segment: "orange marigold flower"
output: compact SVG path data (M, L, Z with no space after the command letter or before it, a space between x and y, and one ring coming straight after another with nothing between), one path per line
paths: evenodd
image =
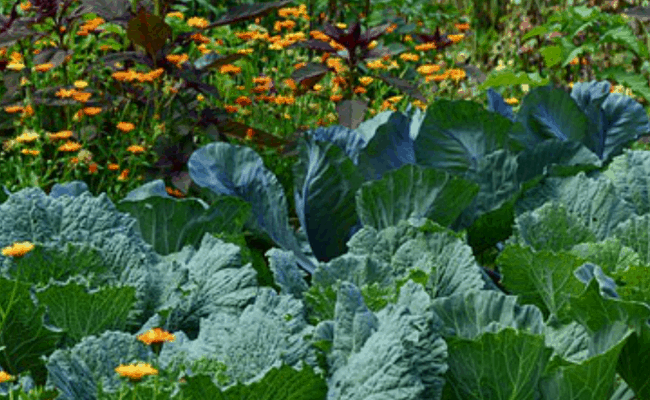
M54 67L54 65L50 63L45 63L47 64L41 64L37 65L32 69L38 72L45 72L49 70Z
M248 97L244 96L240 96L234 101L241 106L246 106L252 104L252 102Z
M175 335L172 334L159 328L154 328L142 334L137 336L137 339L148 345L152 343L170 342L175 340Z
M62 98L64 98L71 97L75 92L76 94L76 89L73 88L69 90L62 88L55 93L55 96Z
M23 110L23 106L18 106L8 106L4 108L5 112L10 113L15 113L22 112Z
M65 139L72 137L72 131L68 130L63 130L65 131L60 131L56 133L50 134L49 135L50 140Z
M72 96L76 101L84 103L87 102L92 95L92 93L84 92L76 92L72 94Z
M34 248L33 244L27 241L19 242L13 243L13 245L2 249L2 253L4 256L19 257L23 256Z
M81 144L75 142L69 141L62 145L58 148L59 151L72 152L81 149Z
M84 114L91 116L93 116L99 114L102 110L102 108L100 107L84 107L83 110Z
M127 178L129 171L130 170L126 169L124 170L123 170L117 179L119 181L123 181L127 180Z
M172 187L166 187L166 190L169 195L180 198L186 197L185 196L180 190L171 188Z
M135 129L135 125L129 122L121 122L117 124L117 128L122 131L124 132L128 132L134 129Z
M144 147L137 145L132 145L127 148L127 151L134 153L141 153L145 151Z
M24 108L23 113L24 116L30 116L34 115L34 111L31 105L29 105Z

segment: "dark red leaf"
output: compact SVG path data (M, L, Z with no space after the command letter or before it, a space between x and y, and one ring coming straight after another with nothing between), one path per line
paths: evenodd
M287 49L296 48L306 48L312 50L331 53L336 53L338 50L333 47L328 43L321 40L313 39L308 39L310 40L296 42L286 47Z
M415 35L418 40L422 43L435 43L436 49L441 50L452 45L453 45L453 41L450 40L447 36L440 33L439 27L437 27L434 35L423 34L417 33Z
M274 2L247 4L241 5L230 9L215 22L208 27L210 28L219 26L232 24L237 22L265 16L266 15L293 2L293 0L283 0Z
M381 74L377 77L389 85L405 93L411 97L426 103L427 101L425 97L419 92L419 90L410 83L408 81L390 76L385 74Z
M380 37L385 34L387 30L391 25L389 22L388 24L380 25L369 29L362 35L359 40L359 45L362 47L366 47L374 40Z

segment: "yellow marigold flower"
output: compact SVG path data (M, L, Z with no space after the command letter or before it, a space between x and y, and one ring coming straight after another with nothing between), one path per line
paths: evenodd
M212 53L212 50L208 49L207 45L204 43L203 43L198 46L199 51L204 55L210 53Z
M160 328L156 328L148 331L142 334L137 336L137 339L143 342L148 345L152 343L170 342L175 340L175 336L166 331L165 331Z
M23 149L21 151L22 154L27 155L31 155L35 156L39 154L41 152L37 150Z
M449 75L450 78L455 80L457 81L465 78L466 76L466 72L462 69L452 69L448 71Z
M419 67L418 67L416 71L421 74L428 75L437 72L441 69L440 65L436 65L426 64L428 65L423 65Z
M360 83L364 86L366 86L373 82L374 79L371 77L364 77L366 76L359 78Z
M171 13L167 13L165 17L173 18L177 18L181 20L184 20L184 14L181 12L169 12Z
M6 68L12 70L19 71L25 68L25 65L22 63L11 63L7 65Z
M0 383L6 382L8 381L12 381L16 379L15 376L10 375L4 371L0 371Z
M417 51L424 51L436 49L436 47L435 43L431 42L432 43L425 43L416 45L414 49Z
M293 97L289 96L277 96L275 100L275 103L279 105L286 104L286 105L290 105L295 103L295 99Z
M72 88L74 89L67 90L63 88L60 88L55 94L55 96L62 98L64 98L71 97L75 92L76 94L76 89Z
M137 363L139 364L123 365L122 364L114 370L119 374L127 377L131 380L135 381L139 381L143 376L148 375L157 375L158 371L151 366L150 364L146 363Z
M198 17L193 17L187 20L187 25L189 26L201 28L205 28L205 27L209 26L209 22L206 19Z
M457 43L461 41L464 37L466 35L462 34L451 34L447 36L452 42Z
M405 53L398 56L404 61L417 61L419 60L419 56L415 54L409 53Z
M88 86L88 84L86 81L80 80L78 80L73 83L76 88L81 89L82 89Z
M16 138L16 141L21 143L25 143L32 142L38 139L40 136L39 134L33 131L26 131Z
M108 165L108 169L111 170L115 170L119 169L119 165L114 163L109 163Z
M2 254L5 256L17 257L21 257L32 250L33 250L34 246L33 244L27 241L22 242L17 242L10 246L2 249Z
M419 108L423 111L425 111L427 107L428 106L424 103L418 100L414 100L412 103L413 105L418 107Z
M384 66L382 60L374 60L376 61L367 62L366 64L368 68L373 69L380 69L384 68Z

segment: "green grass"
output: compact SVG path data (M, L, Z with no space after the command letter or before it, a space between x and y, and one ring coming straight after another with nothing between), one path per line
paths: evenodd
M48 192L55 183L84 180L95 195L105 192L114 203L152 177L148 173L158 160L154 147L162 139L177 140L180 122L188 124L174 114L180 98L191 100L186 93L175 94L170 90L177 82L164 75L150 83L126 82L115 77L109 68L90 69L100 57L111 52L124 51L130 44L123 29L114 24L106 24L79 36L83 24L77 23L60 32L48 34L36 45L28 39L19 40L0 54L0 61L6 61L5 77L13 71L22 83L14 100L1 109L0 138L4 145L0 153L0 183L13 192L28 187L41 187ZM562 4L556 10L547 4L540 10L527 10L524 5L509 4L497 27L486 28L484 20L474 17L473 1L428 2L424 11L403 15L408 21L432 32L439 26L444 33L465 35L458 43L440 52L418 50L408 35L394 32L379 39L383 43L401 43L406 49L401 55L385 61L383 65L395 64L385 71L396 77L412 76L429 102L439 99L468 99L486 105L486 96L476 80L466 77L455 80L445 74L466 60L487 75L496 70L535 72L564 84L587 77L591 72L618 65L629 69L635 58L622 44L609 45L606 52L591 53L588 65L546 68L539 54L539 48L552 42L521 39L535 25L522 26L525 17L539 14L539 26L552 15L568 9L570 5ZM285 81L290 77L296 64L307 61L320 62L320 55L311 55L304 49L271 48L267 40L248 41L238 37L253 20L201 32L210 41L205 46L224 55L247 50L250 56L233 62L236 73L222 73L216 70L205 81L218 88L224 100L218 101L210 97L199 99L200 107L222 107L230 109L235 120L280 138L291 138L296 131L337 124L335 76L329 73L316 89L303 96L293 98L294 90ZM387 109L404 110L411 99L407 96L397 99L399 92L375 79L370 83L353 82L360 92L354 96L370 102L365 120ZM280 156L278 150L254 144L254 139L247 143L261 155L266 166L277 175L285 190L295 224L292 171L296 156ZM281 17L276 11L254 22L274 37L302 32L307 38L310 24L302 17ZM79 92L93 93L88 104L73 100L57 105L31 104L39 90L63 87L70 88L79 85ZM47 51L46 39L71 53L70 60L40 73L34 61L34 50ZM271 78L279 95L294 100L290 105L254 98L271 92L253 80L262 74ZM202 46L191 41L187 46L175 49L173 53L193 61L202 56ZM521 84L504 88L502 95L516 107L526 93ZM187 26L189 14L181 20L170 15L164 18L176 34L194 29ZM424 64L434 64L440 67L434 80L426 83L424 75L414 71ZM193 132L192 145L196 148L213 142L214 138L199 129ZM138 103L127 87L141 88L149 100L143 104ZM370 19L376 22L390 6L372 5ZM94 103L102 105L98 114L83 113L84 107ZM13 2L1 0L0 12L8 16ZM53 32L52 19L39 24L43 33ZM32 113L11 112L11 105L34 108ZM213 21L218 17L206 11L192 15ZM354 17L360 13L345 6L344 15ZM532 52L521 54L517 51L525 44L530 44ZM10 62L13 51L22 54L22 61ZM275 28L275 23L291 21L292 27ZM147 67L135 64L134 69L142 73L151 72ZM649 145L638 142L630 147L647 150ZM61 138L51 138L48 134L67 131ZM314 10L313 21L326 10ZM649 103L635 93L647 111ZM585 40L599 41L596 36L588 34ZM0 97L7 93L6 86L0 86ZM166 185L173 190L173 182L167 177ZM33 12L19 10L19 15L26 16ZM639 72L647 81L648 71ZM58 99L52 90L51 99ZM188 10L175 5L176 10Z

